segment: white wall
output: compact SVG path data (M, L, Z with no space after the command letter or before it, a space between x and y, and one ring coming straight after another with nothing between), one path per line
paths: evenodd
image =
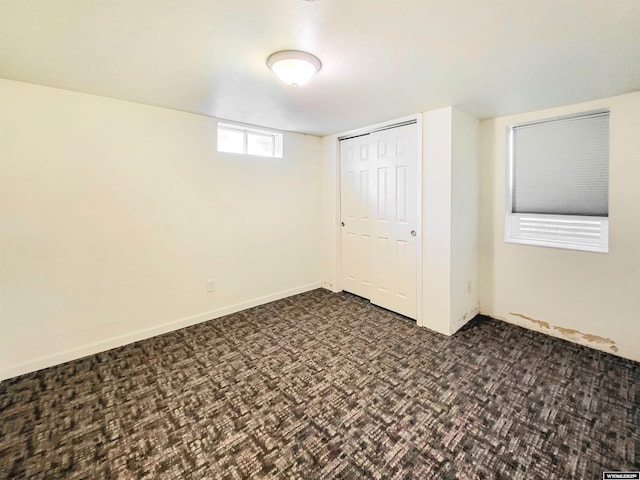
M5 378L126 343L319 286L320 274L320 138L285 133L283 160L218 153L216 149L216 120L207 117L0 79L0 378ZM205 280L216 279L217 293L206 293Z
M423 223L422 235L423 243L423 326L444 334L450 334L451 316L451 186L452 119L453 112L451 107L423 113Z
M640 133L640 92L565 107L498 118L481 122L481 309L482 313L549 334L640 361ZM598 108L611 108L609 216L609 253L605 254L504 243L506 129L509 124L591 110Z
M452 334L478 313L478 120L452 107L424 112L423 134L423 326L447 335Z
M479 123L476 118L454 108L452 112L451 223L451 333L453 333L479 313L479 204Z
M340 290L339 279L340 257L339 245L341 232L339 225L340 219L340 174L338 152L338 135L330 135L321 138L321 174L320 178L321 192L321 205L322 211L320 219L321 225L321 276L323 288L336 292Z

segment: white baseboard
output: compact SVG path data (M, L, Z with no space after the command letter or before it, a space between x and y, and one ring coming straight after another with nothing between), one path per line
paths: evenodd
M139 330L67 350L54 354L41 357L22 363L0 367L0 381L20 375L74 360L142 340L217 318L260 305L316 289L321 287L320 282L315 282L294 288L216 309L193 316L168 322L145 329Z

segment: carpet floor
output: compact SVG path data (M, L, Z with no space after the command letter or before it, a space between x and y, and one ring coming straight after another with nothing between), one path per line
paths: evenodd
M0 478L5 479L311 479L350 478L397 479L601 479L603 470L640 470L640 364L480 316L451 338L439 335L353 295L316 290L140 342L0 382Z

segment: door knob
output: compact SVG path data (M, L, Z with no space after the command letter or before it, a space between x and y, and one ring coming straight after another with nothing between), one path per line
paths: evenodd
M341 222L341 226L344 227L345 225L345 223L343 222Z
M414 230L410 230L412 231L410 233L412 237L415 237L417 234L418 233Z

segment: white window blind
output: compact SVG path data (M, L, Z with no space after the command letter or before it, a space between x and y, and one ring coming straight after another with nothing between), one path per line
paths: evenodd
M512 166L513 170L512 213L528 213L608 217L609 112L596 113L512 127Z
M505 223L505 242L602 252L608 252L609 116L609 112L599 111L517 125L510 127L510 137L508 171L509 187Z

